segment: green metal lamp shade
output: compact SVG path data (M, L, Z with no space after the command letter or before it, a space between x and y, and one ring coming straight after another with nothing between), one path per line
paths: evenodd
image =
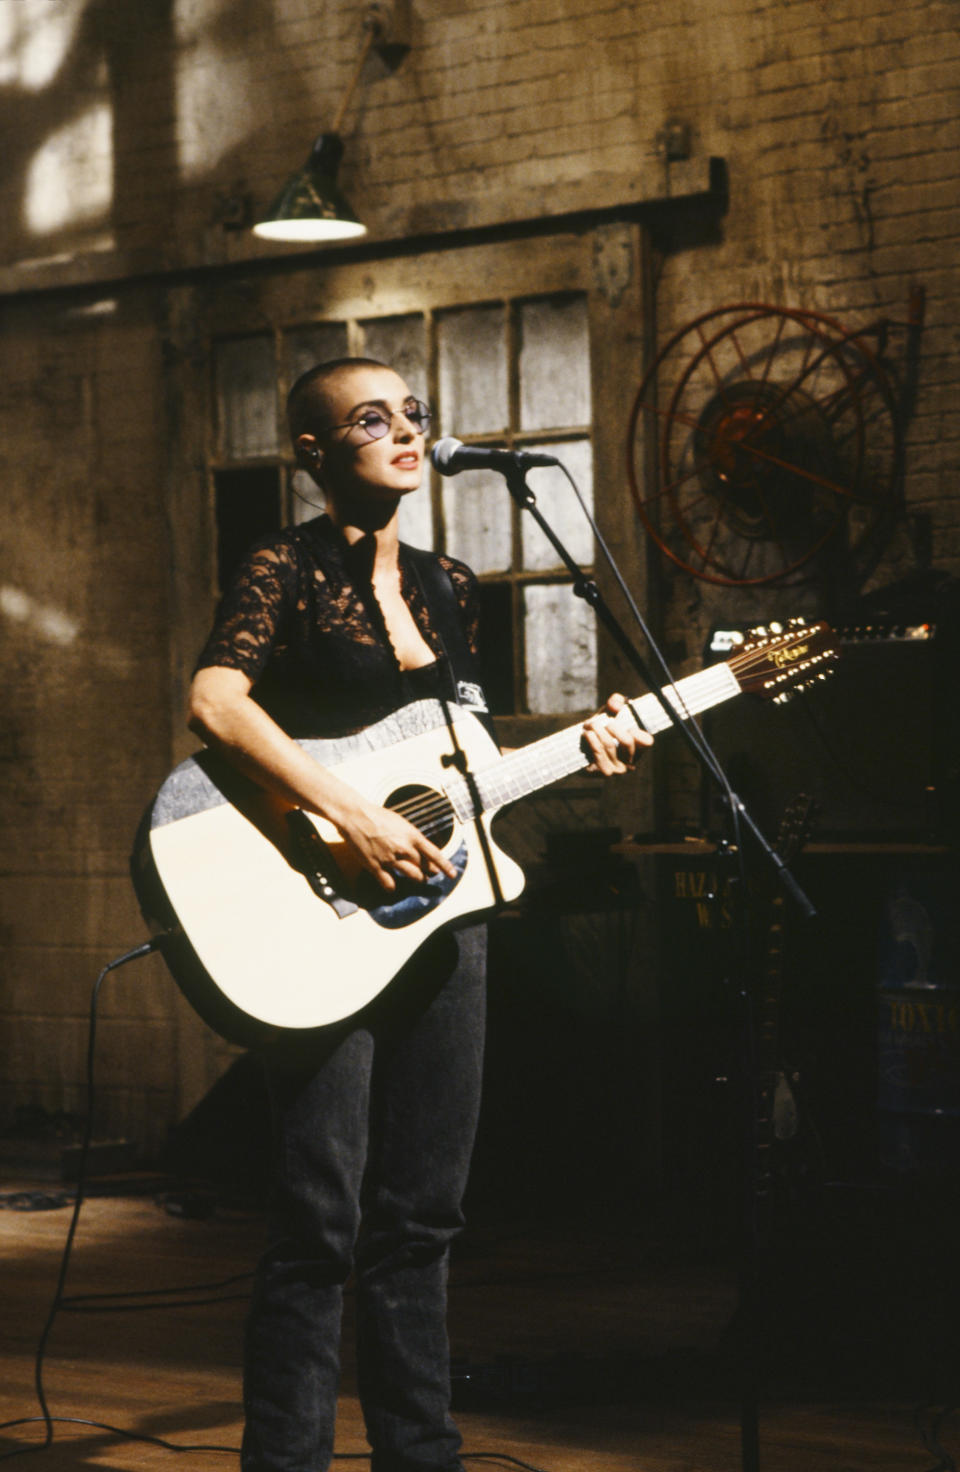
M265 215L253 228L255 235L270 240L300 242L319 242L355 238L366 234L367 227L359 220L338 186L336 177L343 151L342 140L336 132L321 134L315 142L309 158L303 167L292 175Z

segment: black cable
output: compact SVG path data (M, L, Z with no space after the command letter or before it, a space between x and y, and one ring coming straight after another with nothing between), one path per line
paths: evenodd
M83 1201L87 1165L92 1137L94 1110L94 1065L98 998L101 985L110 972L157 949L159 942L155 939L132 949L105 966L97 978L91 994L86 1065L87 1110L80 1150L79 1163L73 1210L61 1259L55 1291L47 1317L42 1329L35 1356L34 1381L37 1398L42 1414L40 1418L47 1429L44 1441L34 1446L18 1448L1 1455L0 1460L6 1460L19 1454L44 1450L53 1443L53 1423L43 1385L43 1366L47 1343L55 1321L63 1302L63 1292ZM13 1422L0 1427L17 1424Z
M571 486L596 541L637 626L640 630L653 657L662 684L676 689L677 683L657 643L652 637L645 620L572 474L564 463L559 461L559 467ZM730 790L720 763L702 730L684 703L678 690L677 701L686 719L678 722L669 702L660 701L666 714L685 732L689 732L688 740L692 743L700 760L707 766L729 797Z
M642 635L653 658L661 683L677 692L678 703L686 719L672 708L671 702L658 696L659 702L698 760L714 778L722 792L730 815L731 841L728 852L735 855L741 895L746 895L746 871L740 817L740 803L733 792L724 768L701 727L686 706L677 689L677 683L632 594L571 472L561 460L559 467L570 484L597 543L633 618Z
M953 1456L944 1448L939 1439L943 1423L957 1408L953 1402L939 1407L932 1405L919 1406L914 1414L914 1423L928 1451L939 1458L935 1465L925 1472L957 1472L957 1463ZM929 1416L929 1425L925 1420Z
M141 1442L174 1452L210 1452L235 1456L240 1454L240 1447L208 1443L191 1444L171 1442L163 1438L142 1432L138 1432L86 1418L54 1416L48 1419L54 1424L70 1424L101 1430L131 1441ZM498 1452L477 1452L461 1451L461 1460L484 1461L521 1468L526 1472L546 1472L542 1468L506 1453ZM331 1459L335 1461L369 1461L372 1452L334 1452ZM45 1417L26 1417L0 1424L1 1430L43 1421ZM49 1442L4 1453L0 1460L23 1453L44 1450Z
M208 1292L252 1278L250 1273L239 1274L211 1283L176 1288L121 1291L68 1296L63 1293L84 1196L95 1111L95 1052L98 1002L101 985L110 972L159 948L159 940L151 940L123 954L103 968L96 980L91 994L86 1062L87 1111L80 1148L77 1180L73 1200L73 1210L62 1254L54 1295L35 1352L34 1382L41 1415L17 1418L0 1423L0 1431L41 1422L46 1430L43 1441L0 1453L0 1461L45 1450L53 1444L55 1424L70 1424L102 1430L114 1436L176 1452L204 1452L238 1456L241 1448L216 1444L175 1443L160 1437L85 1418L51 1415L43 1383L43 1368L47 1345L58 1313L62 1310L77 1312L132 1312L158 1308L202 1306L244 1300L248 1295L142 1303L119 1302L133 1298L159 1298L170 1293ZM543 1471L506 1453L463 1453L465 1459L497 1461L535 1472ZM334 1453L333 1460L369 1460L370 1453ZM13 1193L12 1197L29 1196L34 1193Z
M149 1303L117 1303L98 1305L75 1305L71 1299L61 1299L60 1308L64 1312L87 1313L142 1313L158 1309L202 1307L237 1302L249 1302L249 1294L235 1294L220 1297L174 1299Z
M323 513L326 509L326 502L316 502L297 489L291 477L289 484L289 488L294 497L305 505L314 509Z
M225 1446L213 1444L188 1444L174 1443L148 1433L134 1431L90 1419L64 1416L42 1416L38 1417L26 1417L0 1424L0 1429L7 1429L16 1426L44 1422L48 1424L70 1424L98 1429L128 1440L142 1442L168 1450L180 1452L216 1452L222 1454L238 1455L240 1449L235 1446ZM44 1450L51 1444L47 1442L15 1449L0 1456L0 1461L24 1453Z
M508 1465L525 1469L525 1472L545 1472L545 1470L511 1455L497 1452L460 1452L461 1460L479 1460L497 1463L504 1463Z
M230 1287L239 1282L251 1280L254 1275L251 1271L211 1282L163 1288L123 1290L72 1295L61 1300L63 1305L73 1305L123 1299L159 1297L172 1293L184 1294L197 1292L212 1293L220 1289ZM232 1297L221 1301L233 1301ZM153 1305L143 1305L147 1309Z

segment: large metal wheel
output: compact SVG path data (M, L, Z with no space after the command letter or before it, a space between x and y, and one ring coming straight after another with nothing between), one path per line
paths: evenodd
M830 542L852 557L869 541L896 501L901 476L902 435L895 397L884 368L864 340L870 333L849 331L821 313L750 303L721 307L699 317L671 337L645 377L636 397L629 429L628 471L639 514L660 548L677 565L696 577L726 585L758 585L798 576Z

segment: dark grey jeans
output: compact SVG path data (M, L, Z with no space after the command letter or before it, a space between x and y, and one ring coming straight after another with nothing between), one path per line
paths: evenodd
M372 1472L450 1472L459 1468L460 1437L450 1417L450 1379L446 1316L449 1243L463 1225L462 1204L478 1115L484 1026L486 928L435 937L384 994L354 1019L273 1051L265 1060L274 1109L277 1184L268 1247L259 1267L246 1332L244 1393L246 1420L242 1459L243 1472L326 1472L333 1448L343 1284L354 1273L357 1301L359 1392L372 1453Z

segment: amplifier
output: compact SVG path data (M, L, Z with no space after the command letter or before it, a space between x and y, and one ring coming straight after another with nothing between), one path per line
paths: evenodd
M801 792L817 800L817 838L862 841L952 841L958 813L958 753L960 749L960 714L958 644L951 619L942 624L878 622L834 627L841 653L835 673L782 706L745 698L717 708L704 718L704 730L728 774L731 784L765 832L772 835L787 803ZM706 651L706 662L720 658L748 632L746 627L714 628ZM705 778L703 824L713 832L722 825L715 785Z

